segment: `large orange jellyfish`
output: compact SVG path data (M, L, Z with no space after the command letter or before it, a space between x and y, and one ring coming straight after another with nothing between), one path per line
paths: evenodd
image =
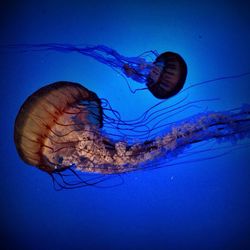
M54 180L54 175L60 175L63 183L56 182L60 187L71 188L92 184L96 182L85 182L77 173L85 173L102 174L103 176L114 175L147 168L153 165L155 159L164 158L165 163L174 155L180 154L190 145L204 141L213 140L236 140L244 138L250 134L250 108L247 104L243 108L225 112L213 112L203 113L186 119L175 124L164 126L163 132L157 135L150 128L151 138L148 130L142 129L151 119L155 119L154 115L161 116L168 114L170 110L164 109L149 114L149 111L138 119L129 122L121 120L118 112L114 111L104 99L99 99L97 95L79 84L70 82L56 82L40 89L28 97L20 109L15 121L14 138L17 150L20 156L27 164L32 165L50 174ZM77 178L77 182L66 181L68 175L62 175L65 170L71 170ZM102 128L104 123L110 125L117 133L107 133ZM134 140L130 140L124 133L119 132L129 130L135 132ZM114 117L107 116L110 111ZM135 142L135 138L140 138L139 142Z

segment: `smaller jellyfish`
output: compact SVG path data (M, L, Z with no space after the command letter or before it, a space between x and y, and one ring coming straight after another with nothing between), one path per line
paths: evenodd
M147 78L147 86L151 93L157 98L162 99L166 99L171 97L177 94L183 87L186 79L187 73L187 67L185 62L181 56L176 53L170 52L165 52L157 57L153 64L153 66Z
M145 82L148 89L156 98L161 99L166 99L171 97L177 94L183 87L186 79L187 73L187 66L183 58L179 54L172 52L166 52L161 54L157 57L153 63L147 63L143 61L140 64L138 59L138 65L129 66L130 64L125 63L123 67L125 73L127 77L129 77L138 82Z
M156 111L152 109L145 112L140 118L129 121L122 120L118 112L112 109L107 100L101 99L93 92L77 83L67 82L57 82L43 87L28 97L20 109L17 115L14 128L14 139L17 150L20 156L27 164L32 165L48 173L60 188L75 188L98 183L104 179L99 179L83 180L79 173L99 174L103 176L118 175L133 171L153 168L157 165L154 160L162 159L165 166L172 159L180 158L186 148L198 143L209 141L235 141L246 138L250 133L250 108L247 104L243 108L225 112L208 112L199 114L171 124L160 124L158 117L162 120L166 120L171 110L165 108ZM76 177L76 181L68 180L69 175L63 173L68 170ZM148 124L156 119L156 124L152 126ZM189 107L185 103L179 109ZM175 113L178 108L174 107L172 111ZM107 133L104 128L110 128ZM54 176L60 176L59 180ZM135 134L126 133L128 131ZM157 130L162 128L161 132Z
M107 65L123 76L127 83L127 78L130 78L136 82L144 84L145 87L132 90L129 84L128 85L132 93L134 93L138 90L143 90L147 89L151 92L153 96L159 99L167 99L175 95L183 88L187 75L187 66L183 58L179 54L172 52L165 52L159 55L157 52L152 50L135 57L127 57L122 55L115 50L104 45L88 46L78 46L71 44L50 43L46 44L26 44L8 45L3 48L16 49L20 51L45 51L74 52L80 53L80 54L91 57L100 62ZM146 58L150 58L147 62Z

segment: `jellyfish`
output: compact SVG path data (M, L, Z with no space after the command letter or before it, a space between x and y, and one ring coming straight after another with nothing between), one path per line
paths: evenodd
M128 83L128 86L132 93L134 93L139 90L149 90L153 96L159 99L167 99L175 95L183 88L187 75L187 66L183 58L177 53L168 51L160 54L156 51L152 50L145 52L139 56L131 57L127 57L122 55L115 50L104 45L88 46L79 46L71 44L49 43L45 44L21 44L2 46L0 48L11 49L17 49L24 52L29 51L56 51L68 53L69 52L75 52L91 57L100 62L107 65L124 77L126 82L128 77L137 82L144 84L143 88L132 89ZM148 57L150 60L146 61Z
M28 97L21 107L16 117L14 129L14 139L17 151L23 161L49 174L54 182L61 188L76 188L96 184L111 176L120 176L126 173L155 167L155 161L163 158L165 163L184 154L186 150L196 144L208 141L238 141L250 136L250 105L245 105L238 109L220 112L204 112L184 119L175 123L163 124L157 121L154 126L149 127L148 124L158 118L165 121L168 116L193 104L189 102L183 103L184 99L173 107L159 108L160 103L148 110L137 119L127 121L121 119L119 112L114 110L106 99L99 98L96 93L89 90L80 84L71 82L62 81L46 85ZM86 180L81 177L85 173L91 174L91 178ZM65 172L70 170L71 176L75 177L74 181L68 179L70 175ZM105 131L105 127L110 128Z

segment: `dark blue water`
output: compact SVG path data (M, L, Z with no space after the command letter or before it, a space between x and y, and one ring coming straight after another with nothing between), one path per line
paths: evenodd
M1 105L0 120L1 141L0 146L1 163L0 172L1 198L1 249L52 249L56 250L77 249L250 249L250 165L249 148L230 152L225 156L214 159L164 168L152 171L134 173L124 176L124 184L114 188L103 189L90 187L77 190L56 192L49 177L44 173L22 162L17 155L13 139L13 128L15 117L21 104L33 92L46 84L60 80L80 82L100 96L108 99L114 108L119 111L124 118L135 118L158 101L146 91L133 95L129 91L124 80L108 67L82 55L53 52L33 53L12 53L1 55L0 66ZM189 69L187 85L209 79L250 71L249 59L250 55L250 25L249 6L235 1L222 2L218 1L204 3L183 1L101 1L93 0L88 3L83 1L14 1L1 3L1 44L20 43L45 43L50 42L96 44L104 44L127 56L136 56L147 50L155 49L160 53L168 50L177 52L185 58ZM249 90L249 77L241 77L235 79L218 81L201 87L194 88L187 93L190 100L213 98L220 98L216 101L201 105L209 110L224 110L240 106L243 103L250 103ZM202 110L193 109L177 116L176 121ZM169 101L169 105L179 100L179 95ZM136 88L142 86L131 81Z

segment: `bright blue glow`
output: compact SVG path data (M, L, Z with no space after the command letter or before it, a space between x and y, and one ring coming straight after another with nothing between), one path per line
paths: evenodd
M122 77L105 66L91 59L85 59L80 54L47 53L14 54L1 56L1 110L0 114L2 137L0 150L1 158L1 167L0 182L2 193L2 233L8 246L30 249L154 249L249 249L248 233L250 229L249 222L250 200L249 148L231 152L223 157L195 163L180 165L142 173L136 173L124 177L125 184L111 189L98 189L90 188L66 192L55 192L48 176L37 170L24 164L17 156L13 141L13 128L14 120L20 106L27 96L45 84L60 80L80 82L100 96L108 99L114 108L120 111L123 119L135 118L158 101L145 90L132 95ZM3 15L1 43L40 43L55 42L83 44L105 44L128 56L138 55L149 50L156 50L160 53L167 50L176 51L185 57L189 69L187 83L190 84L217 77L243 73L249 71L250 43L248 6L231 1L227 4L216 2L203 3L172 1L145 1L145 3L120 1L92 1L88 5L80 2L73 4L68 1L31 3L12 3L4 9ZM243 103L249 103L249 77L242 77L238 79L228 79L201 86L188 91L188 100L196 100L219 98L219 101L203 102L168 119L170 123L172 119L180 120L190 115L206 110L225 110L238 107ZM168 101L169 106L185 97L185 93ZM131 82L132 87L136 88L141 85Z

